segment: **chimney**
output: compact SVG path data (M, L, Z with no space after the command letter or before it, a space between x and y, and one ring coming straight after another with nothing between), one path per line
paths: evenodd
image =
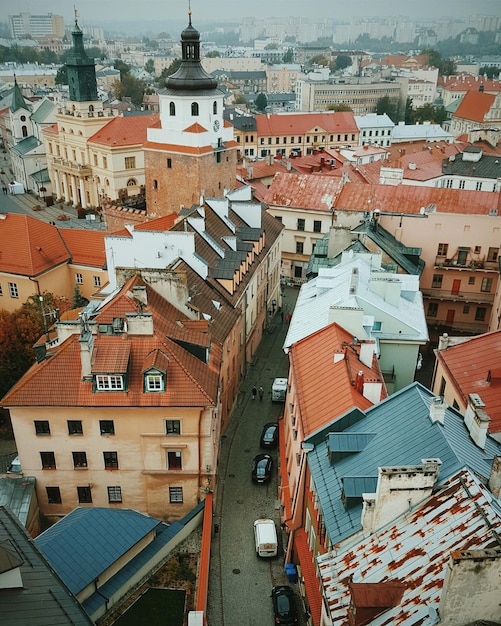
M452 551L446 569L438 610L441 626L454 626L458 624L485 623L499 623L499 581L501 577L501 547L485 549L460 550ZM474 589L475 593L470 593Z
M359 370L356 377L355 382L355 387L358 392L362 394L363 394L364 384L364 374L362 370Z
M141 311L147 307L147 295L146 286L133 286L133 296L137 306Z
M149 313L137 312L139 313L126 313L126 326L128 335L145 335L152 336L154 333L153 316Z
M376 340L366 340L360 342L360 351L359 360L365 365L371 369L373 364L373 359L376 349Z
M488 484L489 489L496 499L500 500L501 490L501 456L495 456L492 464L491 471L489 479Z
M432 398L431 400L429 416L433 423L438 422L444 424L446 404L441 396Z
M479 448L484 449L485 445L490 418L484 409L485 405L480 396L475 393L469 394L469 402L464 415L464 422L469 432L471 438Z
M448 348L449 342L449 337L447 333L445 333L439 338L438 351L443 350Z
M90 330L87 315L87 314L83 312L79 314L80 326L80 334L79 341L80 345L81 367L81 377L83 381L92 380L92 359L94 343L94 336Z
M374 533L383 526L391 522L420 502L430 496L437 480L441 463L440 459L423 459L421 466L389 467L380 467L379 471L376 494L363 494L363 508L361 521L364 532Z

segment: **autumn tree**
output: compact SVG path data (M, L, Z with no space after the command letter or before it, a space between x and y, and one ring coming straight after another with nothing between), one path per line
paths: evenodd
M326 106L326 110L338 112L352 112L352 108L347 104L343 103L338 103L340 104L333 104Z
M123 100L129 98L134 105L139 106L143 103L143 96L145 92L145 83L141 80L136 78L130 74L125 74L122 79L113 81L112 86L115 95L119 100Z

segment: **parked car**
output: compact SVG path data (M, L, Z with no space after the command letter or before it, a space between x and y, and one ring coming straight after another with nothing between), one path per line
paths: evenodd
M276 447L278 443L278 423L268 423L264 425L260 439L260 448L267 448L271 449Z
M266 482L270 479L273 462L271 456L264 454L259 454L254 457L252 463L252 480L257 483L262 483Z
M274 586L271 595L276 624L290 626L298 623L294 593L291 587L286 585Z

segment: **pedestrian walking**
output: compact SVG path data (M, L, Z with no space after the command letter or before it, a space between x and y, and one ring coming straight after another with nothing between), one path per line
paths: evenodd
M256 397L257 393L257 389L255 385L254 385L252 389L252 399L254 400Z
M263 399L264 391L262 386L260 386L259 389L259 400L262 401Z
M285 319L286 319L287 324L289 324L291 320L292 316L290 312L288 312Z
M283 324L284 318L284 313L282 309L281 312L281 320Z

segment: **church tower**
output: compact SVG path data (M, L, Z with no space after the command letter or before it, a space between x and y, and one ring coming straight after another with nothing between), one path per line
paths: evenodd
M182 58L180 68L166 80L166 89L159 94L160 122L158 127L148 129L147 141L144 145L145 158L146 198L147 216L151 219L180 211L182 207L199 203L201 196L212 197L224 197L225 190L235 188L236 173L237 145L233 137L233 127L223 120L224 95L217 87L217 81L203 69L200 59L200 34L192 25L189 11L189 24L181 34Z

